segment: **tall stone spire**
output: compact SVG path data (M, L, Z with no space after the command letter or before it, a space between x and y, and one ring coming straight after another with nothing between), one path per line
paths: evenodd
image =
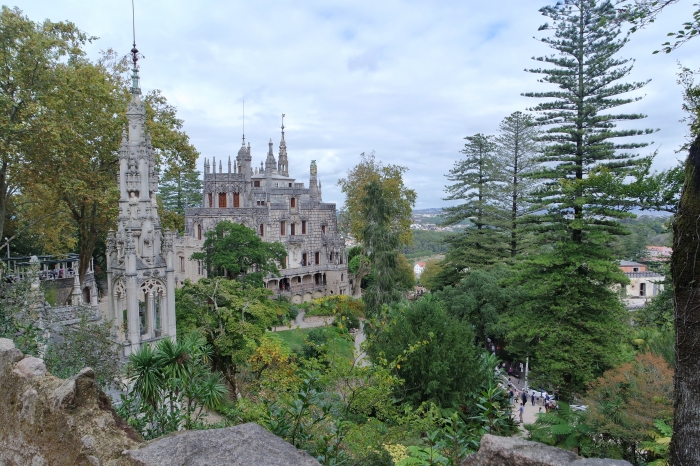
M116 234L111 233L107 253L107 276L109 299L109 319L115 322L115 333L123 347L125 356L139 348L142 343L159 339L164 336L175 337L174 274L172 235L169 231L162 232L156 201L158 178L155 168L155 156L146 124L146 111L141 96L138 62L140 55L135 43L131 51L132 71L130 92L131 98L126 110L128 125L123 133L119 153L119 181L120 195ZM126 310L127 332L123 334L123 310ZM142 325L141 315L145 317L145 325Z
M309 192L309 195L312 200L319 200L319 194L317 180L317 168L316 161L312 159L310 166Z
M278 167L273 152L273 143L271 138L268 144L269 148L265 164L265 174L270 175L277 172Z
M287 153L287 149L285 140L284 135L284 120L285 114L282 113L281 140L279 148L278 167L278 173L284 176L289 176L289 171Z

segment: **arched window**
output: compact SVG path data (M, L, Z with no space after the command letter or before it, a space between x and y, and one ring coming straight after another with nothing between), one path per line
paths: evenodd
M296 206L296 198L292 197L290 200L290 204L291 208L295 208Z
M240 194L238 193L234 193L233 196L233 207L235 208L239 208L240 206Z
M208 207L213 207L213 197L212 193L208 193Z
M227 206L227 194L225 193L219 193L218 196L218 207L221 208L226 208Z
M202 228L201 224L197 224L197 239L200 240L202 239Z
M259 231L260 236L263 237L264 237L264 224L260 224Z

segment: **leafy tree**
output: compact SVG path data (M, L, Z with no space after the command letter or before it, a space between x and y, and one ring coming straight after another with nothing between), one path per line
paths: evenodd
M698 261L700 245L695 233L700 226L698 222L700 218L700 180L697 175L700 168L700 136L691 146L685 165L685 180L678 209L673 225L673 235L674 241L671 262L671 273L674 290L674 321L676 337L675 349L676 361L674 380L674 407L673 436L670 448L670 464L677 465L700 463L700 425L698 413L700 413L700 374L697 370L698 350L700 346L700 322L697 318L697 310L700 303L700 290L698 286L700 278L700 265Z
M507 331L505 320L510 305L514 300L516 293L514 287L505 285L501 282L512 277L512 273L507 267L499 264L489 270L476 269L464 279L453 287L449 286L436 293L436 298L441 301L449 314L471 325L478 339L485 344L488 337L495 340L503 340Z
M442 268L442 266L440 262L436 260L429 260L425 262L425 266L420 276L420 284L429 290L439 290L439 284L435 281L437 280Z
M443 266L444 271L453 275L452 284L460 280L469 269L492 264L505 256L505 240L501 231L496 228L499 216L497 183L500 175L495 153L497 147L492 137L481 134L465 137L467 141L462 152L465 156L463 160L458 160L446 178L454 183L447 186L448 200L463 201L458 205L445 208L446 217L444 224L457 224L468 218L474 225L448 239L449 248L446 254Z
M443 407L449 407L465 401L471 392L479 389L486 380L488 372L481 371L476 348L473 342L474 336L470 325L453 317L446 312L441 302L432 296L428 295L386 316L386 325L377 330L371 338L368 353L374 362L384 359L394 360L409 352L396 367L396 375L405 381L400 395L416 407L426 401L432 401Z
M400 300L402 295L396 285L400 282L400 272L398 258L399 234L390 228L394 211L385 198L379 181L374 180L367 185L365 195L362 200L362 212L365 224L359 237L371 265L374 276L363 297L366 307L367 315L374 317L381 315L384 306Z
M511 260L529 249L532 249L532 233L524 229L523 223L534 211L530 197L535 185L532 175L539 167L537 156L540 150L537 140L540 134L531 116L518 111L511 114L501 122L499 133L495 140L496 144L497 163L500 168L500 176L503 181L499 191L499 198L503 212L499 226L509 238L508 250Z
M3 6L0 15L0 56L4 65L0 75L0 166L0 238L4 238L4 226L8 199L23 186L24 169L28 168L26 143L34 138L44 121L40 116L45 112L44 98L60 83L54 71L62 62L77 59L84 54L81 47L91 39L70 22L53 22L46 20L42 23L34 23L17 8L13 9Z
M656 419L670 419L673 411L672 399L673 385L673 372L664 359L657 355L640 353L633 361L610 370L592 384L584 400L588 410L586 422L592 429L591 435L599 450L599 455L614 458L621 458L636 464L641 460L647 462L655 459L647 457L641 446L643 442L648 441Z
M626 19L633 25L632 32L640 29L655 21L659 14L670 5L678 3L679 0L634 0L634 3L625 6L624 11L626 15ZM665 53L669 53L696 36L700 33L700 9L697 9L693 12L691 21L684 22L681 29L667 34L667 36L674 37L675 41L673 44L669 41L662 44L662 49ZM621 4L628 0L622 0ZM652 53L658 53L658 50Z
M346 197L343 209L343 218L348 232L356 238L360 238L367 222L363 215L364 209L364 200L369 185L373 182L378 182L387 207L392 212L391 225L391 230L398 234L400 244L409 245L412 241L412 233L410 227L412 220L412 208L415 204L416 198L416 192L406 187L403 181L403 174L407 171L406 167L391 164L386 166L380 161L376 160L374 153L367 155L362 153L358 164L349 171L347 177L339 180L338 184Z
M270 243L264 241L251 229L246 226L225 220L218 223L214 229L205 233L204 252L192 253L192 260L204 260L210 276L221 276L234 279L258 287L263 287L263 278L269 274L280 274L276 263L282 263L287 253L285 247L279 242Z
M563 397L567 397L574 393L583 393L587 384L622 361L624 336L628 331L629 314L612 287L626 280L611 254L608 234L588 234L586 249L564 237L551 251L531 258L520 268L518 281L522 286L518 304L512 308L508 318L509 326L506 350L521 359L530 356L532 384L539 383L547 387L558 388Z
M57 198L70 215L77 230L80 255L79 275L82 281L89 266L98 238L105 235L112 226L117 213L118 188L116 182L118 163L116 155L120 139L121 115L127 106L123 90L125 86L120 77L109 72L108 54L97 65L85 60L74 60L53 70L61 83L45 99L46 108L41 118L45 121L40 136L31 141L32 157L30 186L25 193L38 205L47 210Z
M415 276L413 268L403 254L399 253L397 256L398 281L397 279L396 285L399 289L403 291L412 289L416 282Z
M176 313L179 338L192 332L197 332L204 337L212 349L211 359L214 368L221 372L229 385L232 395L236 396L238 392L236 377L248 360L252 357L266 330L271 327L278 321L276 308L270 300L271 291L220 277L200 279L196 284L186 281L183 287L176 290Z

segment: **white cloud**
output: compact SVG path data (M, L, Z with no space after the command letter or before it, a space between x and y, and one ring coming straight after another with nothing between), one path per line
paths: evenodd
M136 0L137 44L147 58L141 62L143 89L159 88L178 109L191 138L204 157L223 159L236 153L240 145L242 98L246 100L246 137L253 145L254 163L264 159L269 138L279 141L280 114L285 112L291 173L307 181L310 160L318 160L325 201L344 201L335 181L357 162L359 153L375 150L379 160L409 166L406 183L418 191L418 207L442 206L444 176L458 157L465 135L495 132L502 117L537 103L519 94L551 87L537 82L537 76L522 70L534 66L531 57L551 52L533 37L545 19L537 12L543 1L507 0L498 4L478 1L354 0L306 1L259 0L254 2ZM692 2L673 6L651 27L634 35L620 55L637 59L631 80L653 80L640 94L646 97L623 110L650 115L634 127L660 128L651 138L659 149L658 168L669 167L679 157L674 153L684 138L680 90L675 82L676 60L700 69L697 51L700 38L670 55L651 55L667 35L690 16ZM91 55L110 46L125 54L131 46L131 3L127 1L32 0L21 7L32 19L69 20L101 39L89 48Z

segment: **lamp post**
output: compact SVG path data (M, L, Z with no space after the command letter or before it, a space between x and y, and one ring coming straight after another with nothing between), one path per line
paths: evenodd
M8 238L6 237L5 236L5 240L7 244L7 257L9 260L10 256L10 242Z

